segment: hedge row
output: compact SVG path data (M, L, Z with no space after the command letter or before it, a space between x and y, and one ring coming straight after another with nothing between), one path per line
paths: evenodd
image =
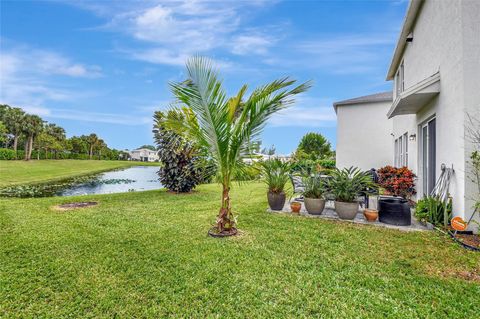
M88 160L91 158L86 154L81 154L71 153L59 152L55 155L53 152L48 152L48 159L67 159ZM13 149L0 148L0 160L15 160L15 153ZM40 150L40 155L37 150L33 150L31 158L34 159L40 158L41 160L46 158L45 152ZM17 159L23 159L26 153L22 150L17 150ZM100 159L105 160L118 160L115 158L111 158L102 155ZM98 156L94 156L93 159L98 160Z

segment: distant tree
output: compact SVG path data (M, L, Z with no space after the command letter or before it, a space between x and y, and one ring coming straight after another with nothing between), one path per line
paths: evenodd
M92 159L95 151L103 142L96 134L92 133L86 137L86 142L88 146L88 154L90 159Z
M8 133L13 136L13 149L15 152L15 158L18 156L16 155L18 146L18 141L21 135L24 130L26 115L24 111L19 108L15 108L7 107L3 106L3 121L7 129Z
M262 149L261 153L263 154L270 155L275 155L276 149L274 145L272 145L268 148L266 148L266 147Z
M89 154L88 146L87 141L87 136L83 136L77 137L79 136L74 136L67 140L69 141L68 142L69 150L74 153L79 154Z
M0 143L3 143L7 141L7 129L5 125L4 125L2 121L0 121Z
M48 123L47 125L46 123L44 130L46 134L50 136L54 139L54 143L51 143L51 147L50 150L54 151L55 157L56 159L57 157L57 153L62 150L62 149L65 144L66 137L65 130L61 127L53 123Z
M24 124L22 130L26 137L25 148L25 160L30 161L33 148L34 141L37 136L43 131L43 120L39 116L27 114L25 115Z
M48 152L51 151L56 151L61 150L62 146L60 142L53 136L49 134L45 131L42 131L37 137L34 144L36 149L38 150L37 155L37 159L40 159L40 150L43 150L45 153L45 159L48 159Z
M154 151L156 150L156 147L152 145L143 145L138 148L139 149L148 149Z
M297 148L296 155L296 159L305 159L316 160L323 159L331 157L332 153L331 145L326 138L322 135L318 133L308 133L303 136Z

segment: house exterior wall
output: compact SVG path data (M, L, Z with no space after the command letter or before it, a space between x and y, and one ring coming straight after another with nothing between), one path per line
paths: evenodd
M440 165L444 163L449 167L453 166L455 173L450 185L450 192L453 198L453 213L464 218L470 217L472 202L468 198L475 194L467 175L467 162L470 150L465 140L466 113L477 111L480 107L479 55L480 57L479 32L480 1L461 1L457 0L445 1L436 1L426 0L422 6L413 29L413 42L408 43L403 54L405 90L439 71L440 75L440 94L413 115L395 116L393 120L393 133L397 135L404 131L414 132L417 136L416 141L409 141L410 145L409 150L416 152L415 156L409 156L409 166L418 174L417 189L420 197L422 194L421 158L419 150L420 141L419 126L432 116L436 117L436 179L441 175Z
M480 123L480 24L480 1L465 1L462 6L462 24L463 46L463 58L464 62L463 69L464 97L465 117L466 127L471 126L469 116L478 120L477 124ZM470 214L476 198L480 196L478 187L469 177L472 169L469 160L471 153L475 148L472 142L467 130L465 147L466 169L467 178L465 178L465 195L466 219L470 218ZM475 217L476 221L480 223L479 213ZM480 127L476 128L480 131Z
M340 168L355 166L363 170L368 170L372 168L377 169L386 165L390 165L393 157L392 132L392 121L387 119L386 114L391 104L388 100L387 102L366 103L337 106L337 136L336 165Z

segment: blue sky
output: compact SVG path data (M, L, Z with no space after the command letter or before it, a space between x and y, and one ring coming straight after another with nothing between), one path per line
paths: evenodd
M302 135L310 131L323 133L335 146L336 117L331 104L335 101L391 89L391 83L384 81L408 2L402 0L380 1L142 1L5 1L1 0L0 57L0 102L21 107L65 128L68 136L97 132L113 148L124 149L152 143L151 128L153 110L167 108L171 98L167 82L184 80L184 62L190 55L199 54L213 58L220 68L228 92L233 95L244 82L254 86L285 76L290 76L301 81L314 80L313 89L298 98L296 105L274 117L268 124L262 137L263 146L275 145L278 153L288 153L294 150Z

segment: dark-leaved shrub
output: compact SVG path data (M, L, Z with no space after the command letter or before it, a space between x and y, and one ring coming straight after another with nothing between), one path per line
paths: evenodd
M154 123L155 133L154 137L157 145L159 158L162 165L158 171L160 182L169 190L175 192L189 192L197 186L201 182L207 180L206 174L211 168L208 161L201 156L200 149L193 143L178 134L166 125L169 117L184 116L180 113L172 110L165 114L160 111L155 112L154 116L155 124Z

